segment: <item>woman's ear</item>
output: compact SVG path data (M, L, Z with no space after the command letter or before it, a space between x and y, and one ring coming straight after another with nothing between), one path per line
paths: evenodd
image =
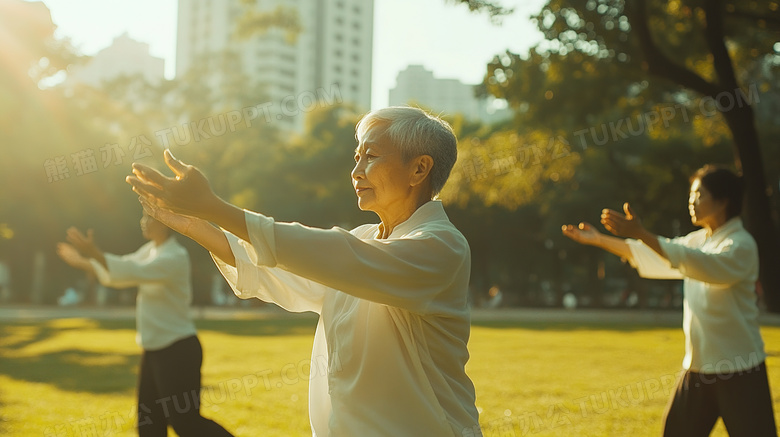
M434 162L432 157L428 155L421 155L413 160L413 171L410 182L410 186L416 186L424 182L430 173L432 169Z

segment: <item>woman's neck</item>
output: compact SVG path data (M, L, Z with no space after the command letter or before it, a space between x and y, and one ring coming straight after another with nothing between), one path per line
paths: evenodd
M719 228L723 226L729 219L724 214L720 215L720 214L712 217L705 221L704 228L707 229L708 233L711 235Z
M377 212L381 221L379 228L379 239L384 239L389 238L395 228L396 227L410 218L419 207L431 200L429 195L426 197L420 197L395 210L386 212Z

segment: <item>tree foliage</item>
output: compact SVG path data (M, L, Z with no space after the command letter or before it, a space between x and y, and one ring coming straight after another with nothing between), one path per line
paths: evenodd
M706 162L734 162L734 167L744 173L747 185L746 224L759 241L762 261L762 278L771 298L780 284L770 264L777 260L777 210L771 211L766 195L778 181L777 149L770 140L778 128L777 118L771 115L777 107L778 30L780 26L778 2L608 0L549 0L534 18L545 39L528 53L498 54L488 66L481 92L506 99L516 112L512 125L462 142L461 178L456 177L455 189L445 194L462 205L474 199L489 205L498 204L511 209L536 206L541 219L552 219L547 233L590 209L592 218L602 206L618 207L623 201L632 200L657 232L676 233L687 230L684 196L669 196L673 189L685 193L688 174ZM565 145L556 152L557 141Z

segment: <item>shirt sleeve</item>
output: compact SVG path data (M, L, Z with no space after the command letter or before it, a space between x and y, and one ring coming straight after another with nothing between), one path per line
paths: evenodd
M640 276L644 278L655 279L683 279L684 277L679 270L671 266L668 260L663 257L640 240L630 239L626 239L632 255L628 262L635 268Z
M248 252L255 252L248 243L228 232L225 233L236 261L236 267L228 265L212 254L212 258L220 271L238 297L245 299L254 297L267 302L276 304L288 311L295 312L303 312L310 311L320 314L326 293L335 291L327 287L296 275L282 269L256 265L250 259Z
M146 259L139 258L136 253L121 256L105 253L106 267L94 259L90 260L99 281L102 285L115 288L123 288L136 286L146 283L163 281L174 275L187 274L188 260L168 254Z
M246 210L246 221L251 241L247 251L251 262L258 266L276 266L300 276L356 297L420 313L426 312L431 302L452 284L458 271L469 261L468 245L462 235L449 229L432 228L404 238L381 240L370 239L364 240L340 228L325 229L311 228L295 223L274 223L274 219Z
M661 246L667 255L671 267L677 269L686 277L703 282L728 285L753 277L757 277L758 256L756 246L747 242L733 239L727 239L719 245L717 251L706 251L696 248L691 248L677 241L664 238L658 238Z

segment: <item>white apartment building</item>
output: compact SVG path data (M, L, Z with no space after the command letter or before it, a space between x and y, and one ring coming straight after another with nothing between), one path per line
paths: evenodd
M235 37L236 23L246 10L241 0L179 0L176 71L177 76L186 72L199 57L228 50L238 53L247 77L264 85L272 104L270 111L281 122L298 131L302 130L305 113L311 109L308 96L324 97L326 101L341 101L355 104L362 110L370 109L373 30L373 0L256 0L255 7L263 12L273 10L279 5L297 8L302 30L292 42L285 30L275 29L243 39Z
M413 104L422 106L442 115L454 115L459 113L471 120L478 120L488 123L504 120L511 117L511 111L496 104L495 99L475 97L475 85L465 84L456 79L443 79L435 78L432 71L427 70L421 65L410 65L398 74L395 87L389 91L389 104L393 106Z
M149 45L132 39L126 33L114 38L111 45L101 50L84 64L70 66L65 84L66 87L79 83L88 85L98 88L105 82L123 76L141 75L148 83L156 84L164 79L165 60L151 55Z

